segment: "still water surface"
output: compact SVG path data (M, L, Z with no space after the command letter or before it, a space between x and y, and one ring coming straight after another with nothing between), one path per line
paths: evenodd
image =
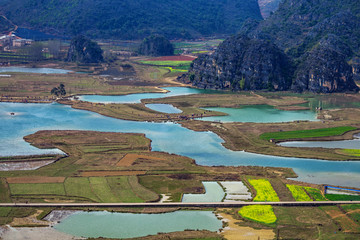
M148 108L159 112L171 114L181 113L183 112L179 109L170 104L146 104L145 106Z
M50 74L65 74L71 72L70 70L59 69L47 68L37 68L19 67L0 67L0 73L7 72L14 72L31 73Z
M83 95L79 96L79 99L83 101L101 103L140 103L142 98L143 99L149 99L162 98L174 96L180 96L185 95L196 94L207 93L207 91L198 89L181 87L169 87L165 88L161 88L166 90L169 92L159 93L141 93L137 94L119 95L114 96L104 95Z
M214 213L210 211L178 211L170 213L156 214L143 214L121 213L112 213L104 211L106 212L80 212L73 214L54 226L58 231L64 232L75 236L82 237L131 238L151 235L155 235L159 232L167 232L184 231L185 229L217 231L222 228L222 221L217 219Z
M187 156L194 159L201 165L211 165L238 166L244 165L259 166L287 167L292 168L299 176L298 180L315 183L357 187L360 180L360 162L341 162L285 157L279 157L229 150L222 146L223 140L213 132L197 132L181 127L181 125L168 122L159 123L127 121L107 117L88 111L73 109L71 107L55 103L51 104L0 103L0 156L32 154L39 154L47 152L34 147L24 141L22 137L40 130L86 130L116 132L126 132L145 133L152 141L152 150L157 151L162 151ZM16 116L11 116L9 112L14 112Z
M286 111L277 109L271 106L267 105L258 105L256 106L246 106L239 108L222 108L218 107L212 108L203 108L207 110L223 112L229 115L225 116L216 116L203 118L200 120L209 121L234 122L251 122L260 123L283 122L288 122L300 120L317 121L317 113L309 110Z
M360 149L360 134L354 135L355 139L351 140L331 141L294 141L282 142L277 145L279 145L287 147L313 147L328 148L332 148L353 149Z

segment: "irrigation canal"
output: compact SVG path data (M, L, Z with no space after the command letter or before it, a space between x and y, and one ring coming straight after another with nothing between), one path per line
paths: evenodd
M310 201L304 202L289 201L285 202L228 202L206 203L208 202L200 203L185 203L181 202L159 203L0 203L0 207L67 207L94 207L99 208L120 207L124 207L129 208L133 207L162 208L185 207L201 207L205 208L210 207L218 207L222 208L226 207L233 208L246 206L251 205L263 205L282 206L286 206L290 207L295 206L323 206L327 205L350 204L360 204L360 201Z

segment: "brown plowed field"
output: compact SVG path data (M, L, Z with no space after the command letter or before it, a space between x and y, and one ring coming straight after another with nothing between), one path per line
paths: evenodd
M155 160L163 160L163 159L156 157L149 156L145 155L133 154L129 153L131 154L127 154L115 165L118 166L125 166L127 167L132 165L136 160L140 158L144 159Z
M159 57L146 60L148 61L192 61L197 58L196 57L188 56L178 55L180 56L167 56Z
M342 228L344 232L351 233L359 233L360 229L360 226L351 219L345 214L342 212L336 207L327 207L329 208L324 208L325 211L330 217L338 222Z
M53 177L35 176L33 177L11 177L7 178L7 182L10 183L63 183L65 179L65 177Z
M81 172L81 176L84 177L97 177L114 176L129 176L142 175L146 174L146 171L88 171L84 172Z

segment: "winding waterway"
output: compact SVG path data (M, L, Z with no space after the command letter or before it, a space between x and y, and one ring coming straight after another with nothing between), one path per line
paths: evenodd
M329 184L353 187L357 187L360 180L360 162L341 162L283 157L270 156L230 150L222 146L223 140L213 132L196 132L182 127L178 124L167 122L162 123L140 122L121 120L107 117L88 111L73 109L69 106L54 103L50 104L1 103L0 104L0 137L1 141L0 148L0 156L48 153L48 150L37 149L24 141L22 137L40 130L83 130L145 133L152 141L152 150L157 151L162 151L187 156L194 159L201 165L214 165L237 166L245 165L258 166L290 167L300 176L297 180L321 184ZM16 115L9 115L12 111Z

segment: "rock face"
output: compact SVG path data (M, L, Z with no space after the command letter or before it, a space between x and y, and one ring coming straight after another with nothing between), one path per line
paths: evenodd
M352 68L345 60L345 55L325 46L320 45L306 55L305 59L299 67L296 75L296 79L292 87L293 90L301 92L301 91L308 90L313 92L324 93L351 91L355 91L358 89L353 79Z
M97 63L102 62L104 61L101 49L97 43L92 41L88 39L83 36L78 36L74 38L71 41L70 47L67 56L67 61L71 62L90 63Z
M200 88L211 89L229 89L234 91L243 90L258 90L262 89L275 90L286 90L290 88L291 84L291 67L289 59L274 45L267 41L256 39L251 39L241 36L236 36L228 39L221 44L216 52L212 55L203 55L194 61L187 75L184 75L178 79L191 84Z
M170 41L163 36L157 35L153 35L149 37L144 39L140 46L138 50L139 54L143 55L152 56L167 56L174 55L174 48Z
M253 90L260 89L279 90L310 91L320 93L359 91L353 79L358 79L360 70L359 64L360 54L360 5L354 0L283 0L280 4L278 10L268 18L261 22L250 20L245 23L236 37L230 38L220 45L217 51L211 55L201 57L194 61L188 75L181 76L178 80L190 83L201 88L241 90Z

